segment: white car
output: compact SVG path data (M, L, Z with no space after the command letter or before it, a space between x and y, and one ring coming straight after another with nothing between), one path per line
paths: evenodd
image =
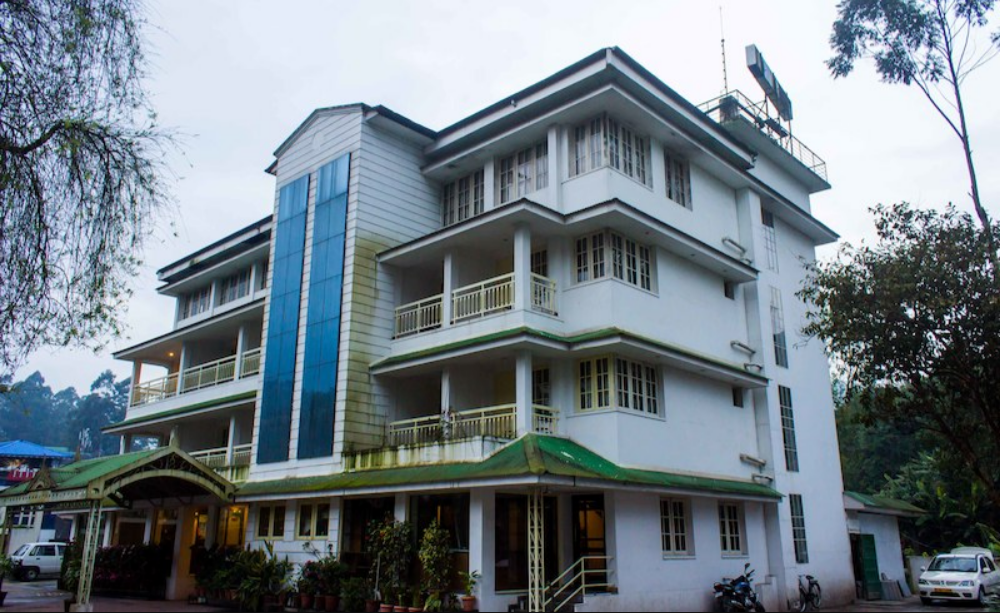
M945 600L975 602L985 606L988 595L1000 593L1000 571L998 571L991 552L987 549L975 548L958 548L949 553L936 556L928 567L923 570L918 582L921 601L926 605L935 600Z
M26 543L20 547L10 556L15 565L14 576L25 581L33 581L41 576L58 576L61 570L62 561L67 547L66 543Z

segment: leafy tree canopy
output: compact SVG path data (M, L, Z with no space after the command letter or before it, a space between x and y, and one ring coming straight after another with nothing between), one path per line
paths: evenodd
M42 345L96 345L121 331L121 312L138 265L137 256L151 229L151 219L168 202L160 176L162 154L171 137L157 128L142 85L145 68L142 40L141 0L0 0L0 271L0 372L11 372L32 351Z

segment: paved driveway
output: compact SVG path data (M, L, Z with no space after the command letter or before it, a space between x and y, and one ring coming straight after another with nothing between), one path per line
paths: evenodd
M913 596L902 601L891 602L887 601L873 601L869 602L861 601L843 610L854 613L892 613L915 612L958 613L965 611L983 611L976 604L943 602L933 605L922 605L918 597Z
M2 611L27 612L62 612L64 608L64 601L69 597L69 593L56 590L56 580L39 581L27 583L7 579L3 583L3 589L8 592ZM188 605L184 603L127 599L98 598L93 599L94 611L99 612L165 612L182 611L186 613L200 613L225 610L200 606Z

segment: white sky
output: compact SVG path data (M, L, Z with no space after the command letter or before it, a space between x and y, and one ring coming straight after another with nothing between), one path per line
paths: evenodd
M846 80L833 81L823 62L831 56L828 41L835 15L836 0L715 1L687 0L610 2L606 0L470 2L440 0L363 2L299 1L147 0L152 11L150 90L161 123L187 134L180 153L168 162L178 177L173 191L178 207L172 222L165 218L143 257L147 264L135 282L136 295L128 312L129 335L96 355L91 351L45 350L34 355L18 377L40 370L55 390L74 385L82 393L104 368L128 377L130 365L111 359L111 351L167 332L172 324L173 302L156 294L155 270L268 214L273 206L274 182L263 170L273 160L272 152L314 108L353 102L380 103L432 129L442 128L585 57L601 47L617 45L694 104L722 93L719 5L723 6L731 85L756 99L763 96L745 67L744 46L757 43L794 102L796 136L827 161L833 189L813 197L813 213L851 242L873 235L869 205L905 200L928 208L952 202L971 210L960 144L915 89L880 84L869 62ZM994 215L999 214L1000 174L990 172L1000 161L1000 118L995 110L1000 71L999 60L972 76L965 91L984 201Z

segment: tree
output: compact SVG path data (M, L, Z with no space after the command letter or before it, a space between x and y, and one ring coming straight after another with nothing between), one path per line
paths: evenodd
M885 487L888 479L897 475L925 446L909 423L893 424L872 420L861 403L861 398L856 395L851 401L840 404L836 412L836 422L845 489L869 494L877 493Z
M120 334L122 309L139 262L137 257L152 228L152 219L169 202L160 176L162 156L172 137L157 127L141 82L145 71L142 38L141 0L0 0L0 271L0 371L10 371L41 345L100 346L107 337Z
M993 264L994 274L1000 274L995 234L990 217L981 201L961 86L970 74L997 55L1000 33L995 33L986 40L976 33L986 27L997 0L842 0L838 6L838 18L833 27L831 42L835 55L827 63L834 77L845 77L852 72L858 59L872 58L883 82L916 86L961 142L970 183L970 195L989 247L987 256Z
M964 468L995 506L1000 507L1000 294L986 253L990 248L985 234L971 217L948 207L944 212L920 211L904 204L874 209L879 240L875 246L843 246L835 260L812 266L800 296L811 305L805 333L823 340L848 379L848 395L860 394L869 419L891 424L902 423L931 435L944 459Z
M113 373L109 370L103 372L91 385L91 393L79 399L72 416L71 432L76 432L77 440L73 443L79 446L81 454L90 457L118 454L119 450L119 436L102 434L102 429L111 424L123 421L125 417L129 392L130 380L116 381Z

